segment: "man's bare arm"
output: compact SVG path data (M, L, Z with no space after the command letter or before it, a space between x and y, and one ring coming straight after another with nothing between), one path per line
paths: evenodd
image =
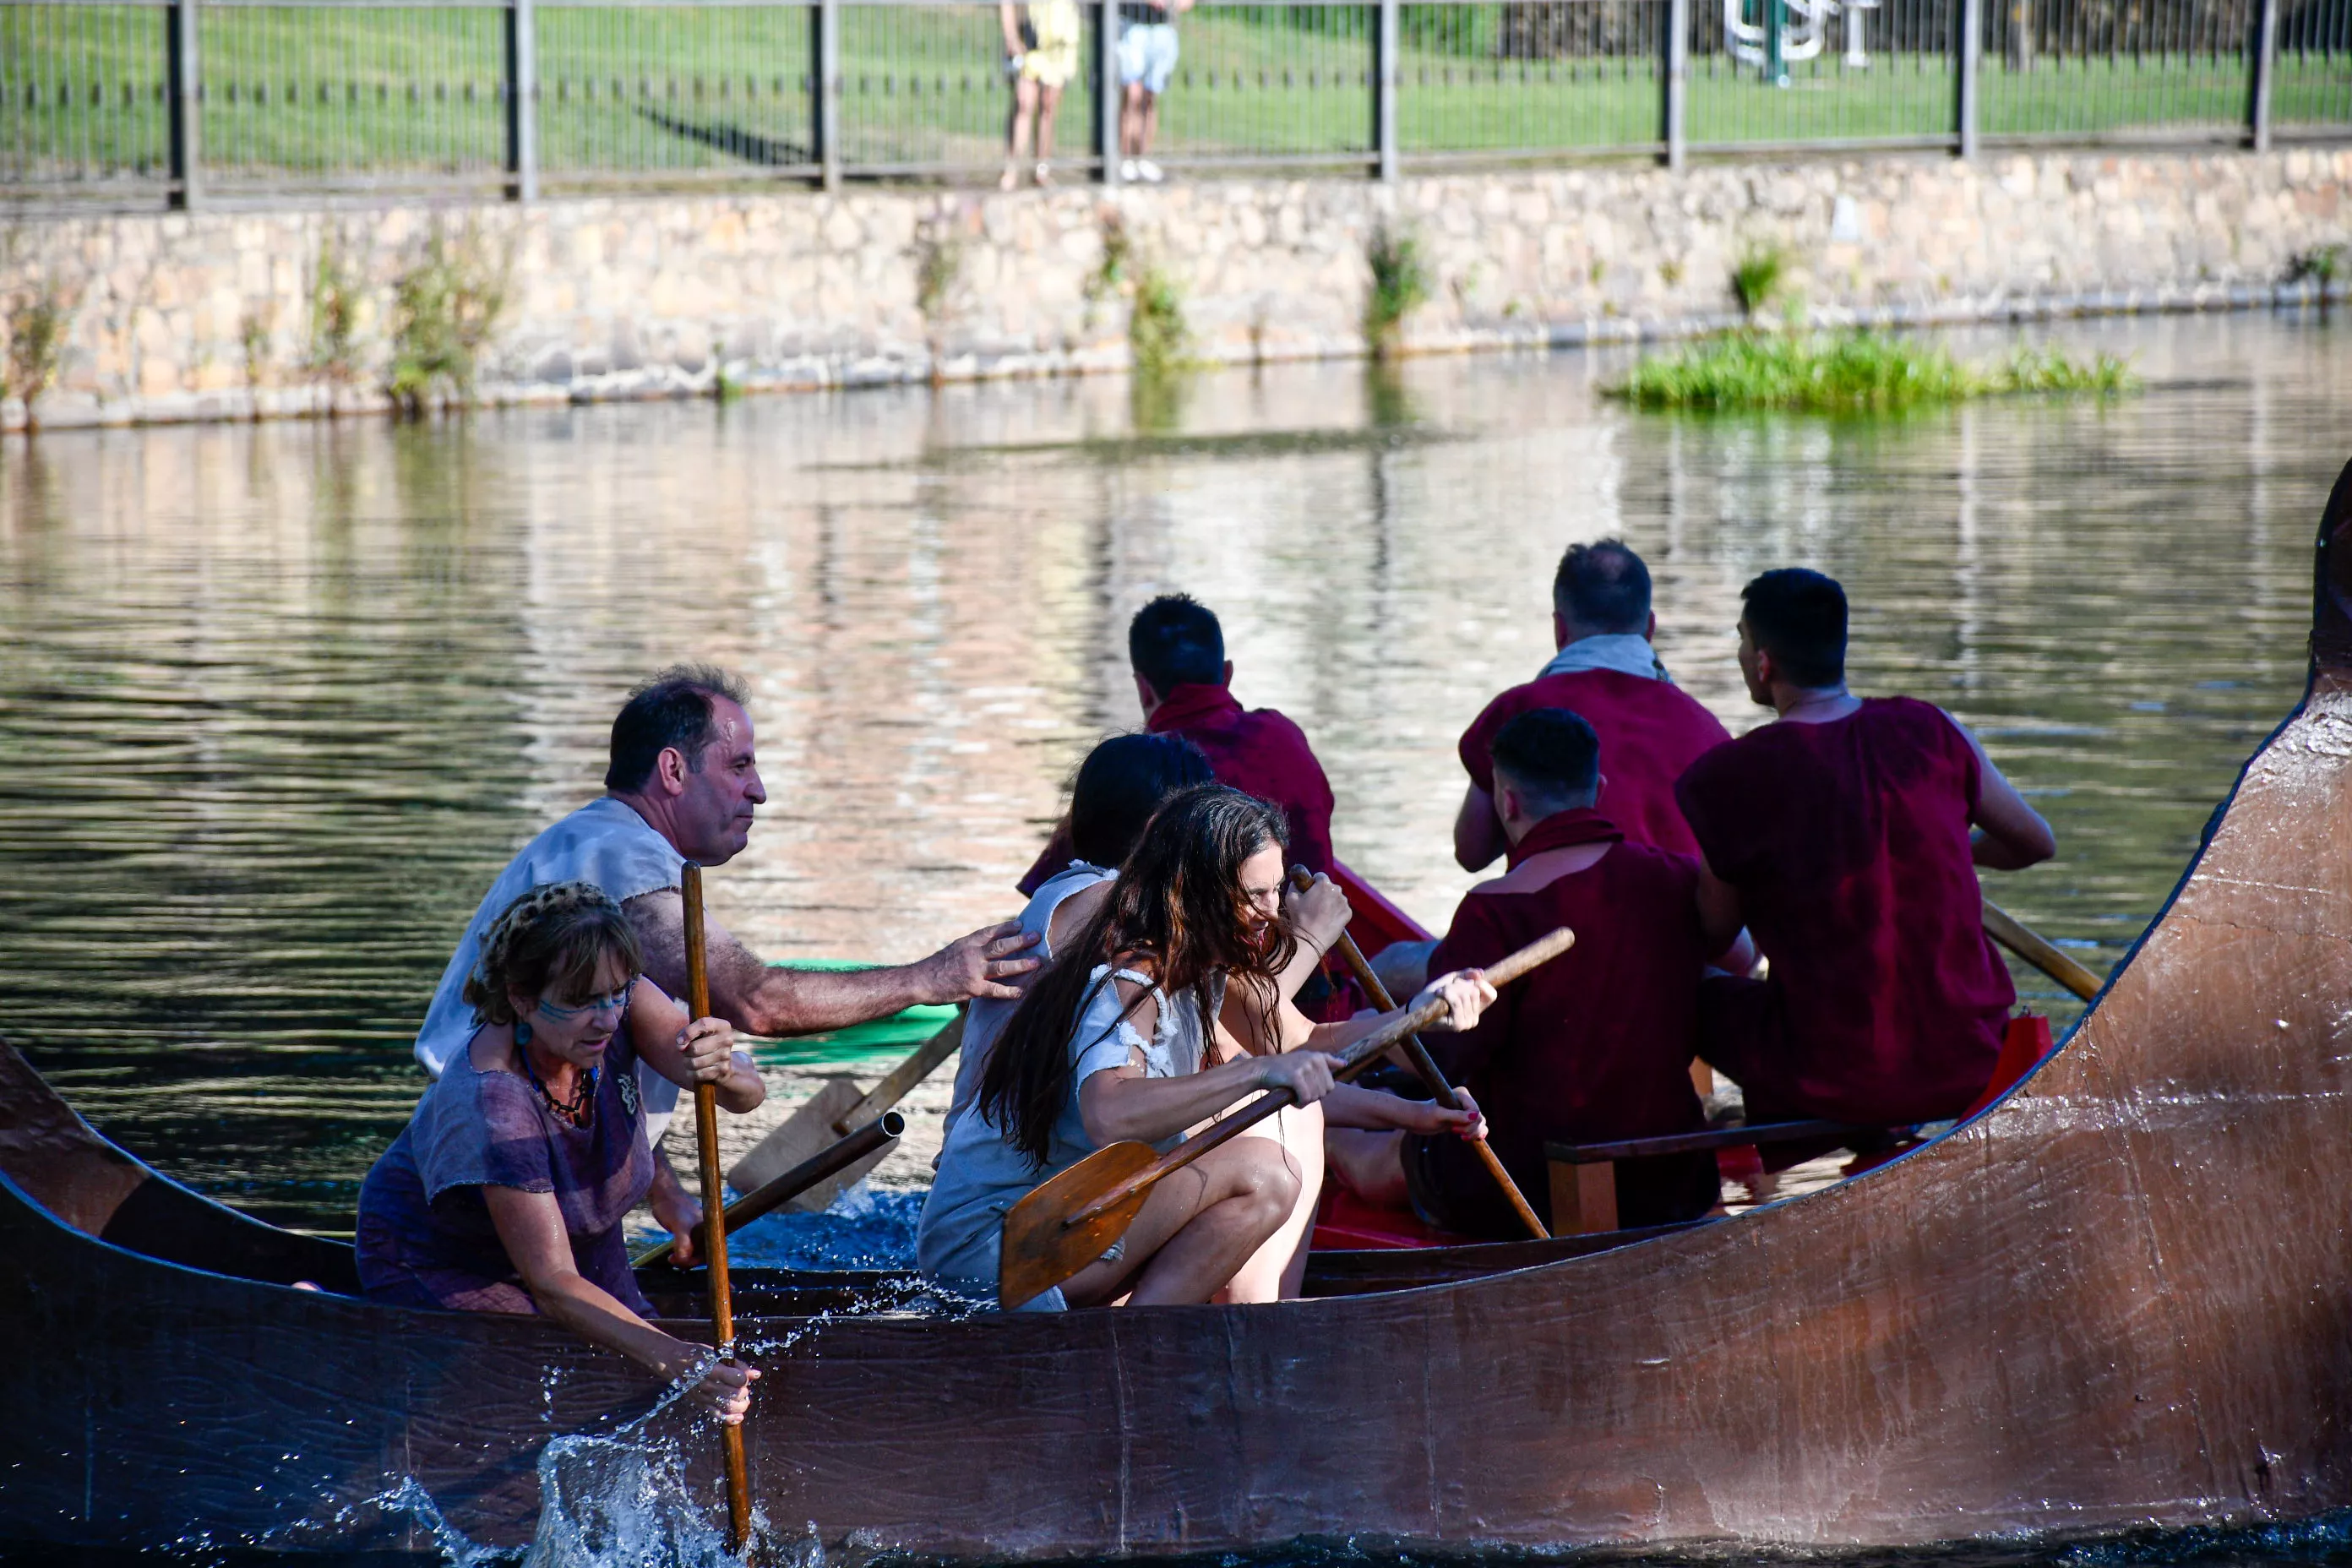
M2051 858L2057 852L2054 832L1991 761L1979 742L1960 721L1946 714L1977 754L1980 773L1979 800L1971 821L1977 831L1972 837L1971 856L1974 865L1986 869L2020 870Z
M1497 815L1491 794L1475 784L1468 784L1454 826L1454 846L1457 863L1467 871L1483 870L1508 849L1508 841Z
M1015 998L1020 993L1011 981L1037 968L1036 960L1020 955L1034 942L1013 922L970 934L913 964L861 970L830 971L777 969L769 965L715 921L705 927L712 1011L748 1034L778 1038L835 1029L889 1016L910 1006L950 1004L975 997ZM625 908L639 938L648 975L666 990L683 995L685 982L683 907L677 889L666 889L628 900Z

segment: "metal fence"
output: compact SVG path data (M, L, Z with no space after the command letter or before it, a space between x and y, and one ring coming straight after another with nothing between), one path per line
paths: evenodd
M0 201L201 202L365 191L550 192L708 182L991 175L1003 166L1008 93L997 5L919 0L0 0ZM1272 5L1209 0L1178 17L1181 58L1160 104L1156 161L1171 167L1353 167L1392 178L1401 167L1457 162L1780 151L2176 140L2251 143L2352 135L2352 0L1294 0ZM1115 8L1088 4L1079 72L1062 95L1055 168L1066 176L1118 179Z

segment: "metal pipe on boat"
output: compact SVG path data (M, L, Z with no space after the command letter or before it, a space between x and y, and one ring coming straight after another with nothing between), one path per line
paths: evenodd
M902 1136L906 1126L904 1116L893 1110L843 1137L807 1160L783 1173L723 1208L723 1226L729 1232L761 1217ZM644 1248L631 1259L634 1268L645 1268L667 1258L673 1244L667 1239ZM698 1243L703 1229L697 1227Z

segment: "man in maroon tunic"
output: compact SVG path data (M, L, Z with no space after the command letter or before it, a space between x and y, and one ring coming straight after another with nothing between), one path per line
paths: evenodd
M1244 710L1229 690L1234 668L1224 652L1220 622L1213 612L1186 595L1170 595L1154 599L1135 615L1128 633L1131 668L1147 730L1153 734L1177 734L1197 745L1207 758L1217 781L1281 806L1288 821L1290 860L1326 875L1331 868L1330 821L1335 802L1328 780L1300 728L1276 710ZM1025 895L1066 868L1071 856L1066 820L1019 886Z
M1934 706L1906 698L1856 700L1843 681L1848 606L1839 584L1815 572L1790 569L1764 574L1744 589L1738 658L1752 700L1775 710L1778 720L1702 756L1679 781L1677 799L1703 849L1702 898L1714 923L1743 923L1771 964L1768 980L1712 977L1702 997L1702 1055L1744 1088L1750 1121L1814 1117L1861 1123L1906 1124L1959 1116L1988 1083L2014 993L2007 968L1984 932L1977 868L2021 869L2055 854L2053 834L1956 720Z
M1698 992L1707 962L1735 942L1738 931L1707 931L1697 900L1698 866L1691 858L1633 842L1593 805L1604 789L1605 744L1577 713L1538 707L1510 719L1492 739L1494 797L1509 846L1509 870L1465 895L1432 964L1485 966L1560 925L1578 933L1569 952L1504 989L1473 1031L1428 1040L1449 1078L1468 1087L1489 1121L1491 1144L1531 1205L1549 1220L1548 1141L1592 1142L1698 1131L1706 1123L1688 1070L1697 1044ZM1471 1235L1512 1239L1524 1234L1489 1173L1462 1140L1328 1130L1326 1143L1345 1181L1370 1202L1411 1205L1425 1222ZM1619 1162L1617 1182L1621 1224L1643 1226L1696 1218L1717 1205L1720 1187L1712 1153Z
M1619 540L1571 546L1559 562L1553 586L1553 626L1558 652L1538 679L1496 696L1460 739L1459 756L1471 780L1456 817L1454 845L1457 860L1467 870L1482 870L1507 847L1496 810L1487 752L1497 731L1517 714L1538 708L1562 708L1578 713L1593 725L1608 760L1609 781L1597 806L1633 841L1695 856L1698 851L1674 798L1675 783L1693 761L1728 736L1708 710L1673 684L1651 646L1656 626L1649 574L1640 557Z

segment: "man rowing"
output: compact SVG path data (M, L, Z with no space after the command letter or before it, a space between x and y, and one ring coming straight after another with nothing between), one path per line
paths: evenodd
M1133 1139L1163 1146L1261 1090L1286 1089L1309 1110L1335 1093L1328 1057L1381 1020L1311 1026L1279 991L1297 940L1283 913L1286 816L1276 805L1213 784L1174 795L1155 815L1101 907L1029 988L991 1051L975 1103L950 1133L918 1230L918 1264L928 1278L979 1300L995 1296L1005 1213L1035 1186L1111 1142ZM1206 1302L1219 1294L1317 1194L1296 1158L1275 1138L1237 1137L1156 1185L1120 1245L1032 1305L1047 1309L1111 1303ZM1478 1131L1477 1116L1341 1087L1364 1117L1387 1115L1386 1126ZM1430 989L1448 1004L1448 1026L1468 1026L1494 994L1476 973L1448 974Z
M1234 668L1225 654L1221 625L1213 612L1183 594L1156 597L1131 618L1128 648L1137 695L1149 732L1181 736L1203 752L1218 781L1282 808L1294 858L1316 873L1328 873L1333 864L1329 827L1335 802L1327 777L1299 726L1272 709L1244 710L1230 690ZM1066 820L1019 886L1030 895L1070 858Z
M1568 953L1506 987L1475 1027L1431 1047L1449 1079L1470 1089L1491 1120L1493 1150L1538 1215L1550 1224L1546 1143L1663 1136L1702 1130L1705 1114L1688 1072L1698 1041L1698 991L1707 963L1735 942L1738 929L1708 931L1701 921L1695 859L1633 841L1594 805L1609 790L1606 745L1584 718L1560 708L1522 711L1495 731L1489 749L1494 806L1510 847L1508 871L1466 894L1430 963L1439 969L1481 969L1561 925L1580 935ZM1327 1134L1333 1164L1347 1184L1368 1201L1391 1209L1410 1205L1426 1224L1485 1239L1512 1239L1526 1234L1487 1169L1460 1138L1334 1129ZM1636 1227L1698 1218L1719 1201L1715 1156L1703 1152L1619 1162L1616 1177L1620 1223ZM1750 958L1726 958L1743 970Z
M1787 569L1761 574L1744 588L1738 659L1751 699L1775 711L1774 721L1700 757L1679 782L1676 797L1705 856L1700 891L1714 929L1746 927L1771 964L1768 979L1714 976L1702 992L1702 1055L1744 1088L1750 1121L1812 1117L1875 1125L1909 1124L1962 1115L1990 1079L2014 992L2006 967L1984 931L1977 868L2021 869L2055 854L2055 837L1964 728L1941 709L1906 698L1855 699L1844 681L1848 604L1838 583L1814 571Z
M1649 572L1640 556L1617 539L1571 546L1562 556L1554 577L1552 623L1557 652L1536 679L1505 691L1492 700L1459 739L1458 754L1469 779L1454 826L1455 858L1465 870L1482 870L1510 847L1497 808L1489 752L1497 731L1517 715L1537 709L1564 709L1579 714L1593 728L1607 761L1608 783L1595 807L1632 842L1694 856L1697 847L1675 801L1675 784L1695 759L1729 737L1710 711L1672 682L1653 647L1656 626Z
M746 683L714 666L681 665L662 671L632 691L612 725L605 793L544 830L515 856L487 892L446 968L414 1048L420 1062L437 1079L476 1032L475 1009L467 1000L491 923L518 898L541 883L583 881L601 889L624 909L642 952L645 973L673 997L686 990L681 863L723 864L746 847L756 808L768 799L757 765ZM1008 982L1036 968L1035 961L1018 956L1033 941L1009 923L967 935L918 963L897 967L824 972L772 968L719 923L706 927L713 1015L752 1035L782 1037L845 1027L916 1006L1019 994ZM689 1262L700 1211L659 1156L660 1141L677 1102L677 1084L649 1068L637 1076L655 1160L652 1212L674 1236L677 1260Z

